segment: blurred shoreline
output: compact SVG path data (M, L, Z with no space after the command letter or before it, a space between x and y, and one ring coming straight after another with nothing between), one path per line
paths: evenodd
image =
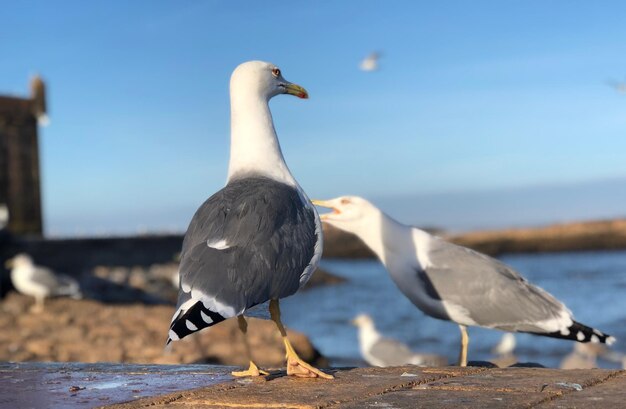
M457 244L465 246L492 256L496 256L504 254L610 250L626 249L626 219L607 220L579 222L556 224L538 227L475 231L459 234L447 234L441 231L431 231L431 232ZM325 241L324 258L370 258L374 255L357 237L324 224Z
M182 246L183 234L146 234L130 236L59 238L40 238L0 237L0 261L5 259L18 252L26 252L49 265L70 273L78 269L92 268L99 265L114 265L123 266L150 265L156 263L166 263L175 261ZM435 229L426 230L453 242L493 256L506 254L606 250L615 250L626 249L626 219L614 219L554 224L536 227L480 230L457 234ZM351 259L365 259L374 257L373 253L355 236L324 224L324 258Z

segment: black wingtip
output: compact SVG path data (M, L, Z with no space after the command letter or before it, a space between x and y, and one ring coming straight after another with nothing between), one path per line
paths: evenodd
M584 325L578 322L574 321L571 326L565 330L549 333L541 333L533 332L533 334L556 338L563 339L567 339L583 343L601 343L609 345L613 344L616 340L615 338L598 330Z
M168 339L168 344L173 339L181 339L193 333L214 325L225 320L226 318L220 314L212 311L204 307L202 302L198 301L186 311L181 312L171 324L170 329L170 335Z

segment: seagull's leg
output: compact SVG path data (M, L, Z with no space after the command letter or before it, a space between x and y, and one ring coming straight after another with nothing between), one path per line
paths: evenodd
M461 348L460 352L458 365L462 367L467 367L467 354L468 348L469 338L467 330L467 327L463 325L459 325L461 333Z
M238 320L239 328L243 334L244 339L244 343L246 351L246 355L250 362L248 370L242 371L233 371L231 374L236 377L255 376L265 375L269 375L269 373L265 371L259 369L256 364L252 360L251 351L247 337L247 323L243 315L239 315Z
M35 303L31 308L31 312L34 313L40 313L44 311L44 297L36 296L35 299Z
M288 339L286 331L281 321L279 304L278 300L271 299L269 307L271 318L277 326L281 334L286 349L287 367L287 374L302 377L308 377L312 378L319 377L327 379L335 379L332 375L327 374L313 367L301 359L296 353Z

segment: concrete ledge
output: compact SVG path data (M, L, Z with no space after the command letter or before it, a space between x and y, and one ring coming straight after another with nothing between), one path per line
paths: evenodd
M622 407L626 399L626 371L598 370L563 370L532 368L487 369L483 368L421 368L413 367L334 369L335 381L301 379L288 377L281 371L273 371L269 377L253 379L234 379L229 375L231 367L211 366L116 365L110 364L25 364L0 364L0 407L101 408L116 409L159 408L288 408L301 409L324 408L447 408L522 407L527 408Z

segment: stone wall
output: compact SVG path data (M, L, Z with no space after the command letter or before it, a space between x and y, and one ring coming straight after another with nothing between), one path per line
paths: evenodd
M45 101L43 83L36 77L31 84L32 92L31 98L26 99L13 97L0 97L0 204L7 205L9 216L7 229L14 234L31 235L42 235L42 222L39 157L38 134L38 118L45 114Z

